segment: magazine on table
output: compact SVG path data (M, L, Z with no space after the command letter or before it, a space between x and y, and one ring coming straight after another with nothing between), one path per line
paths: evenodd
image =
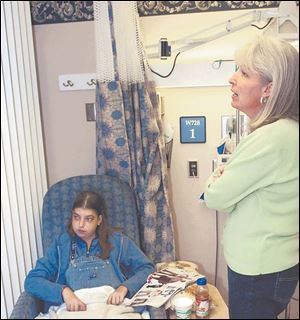
M205 277L194 270L185 270L174 267L167 267L162 270L154 272L148 276L147 281L143 286L132 298L128 300L126 304L132 306L138 306L147 305L155 307L159 307L163 305L175 294L179 291L184 289L185 287L194 282L199 278Z

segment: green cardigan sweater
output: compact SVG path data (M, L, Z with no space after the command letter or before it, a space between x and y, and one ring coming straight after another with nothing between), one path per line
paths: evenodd
M222 175L213 182L209 181L205 191L205 202L207 207L228 213L223 235L223 244L225 258L229 267L235 272L246 275L256 275L277 272L287 269L297 264L299 260L299 140L299 124L291 120L283 119L257 129L241 141L230 158Z

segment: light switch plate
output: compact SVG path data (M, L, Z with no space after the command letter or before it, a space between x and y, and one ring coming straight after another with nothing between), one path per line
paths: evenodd
M96 121L96 113L95 104L93 103L87 103L85 104L86 108L86 120L89 121Z

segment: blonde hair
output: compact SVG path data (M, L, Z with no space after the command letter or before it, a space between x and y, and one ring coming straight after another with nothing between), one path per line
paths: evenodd
M251 132L262 126L276 121L280 119L287 118L292 119L299 122L299 54L295 48L286 41L270 37L260 36L253 41L247 44L236 53L236 63L240 66L253 73L258 73L264 85L272 81L272 88L271 93L264 107L260 113L249 122L249 128Z

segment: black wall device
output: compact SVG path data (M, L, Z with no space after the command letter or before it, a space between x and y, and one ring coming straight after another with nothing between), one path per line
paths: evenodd
M166 58L171 56L171 47L168 43L167 38L161 38L160 41L160 58L163 60L168 59Z

